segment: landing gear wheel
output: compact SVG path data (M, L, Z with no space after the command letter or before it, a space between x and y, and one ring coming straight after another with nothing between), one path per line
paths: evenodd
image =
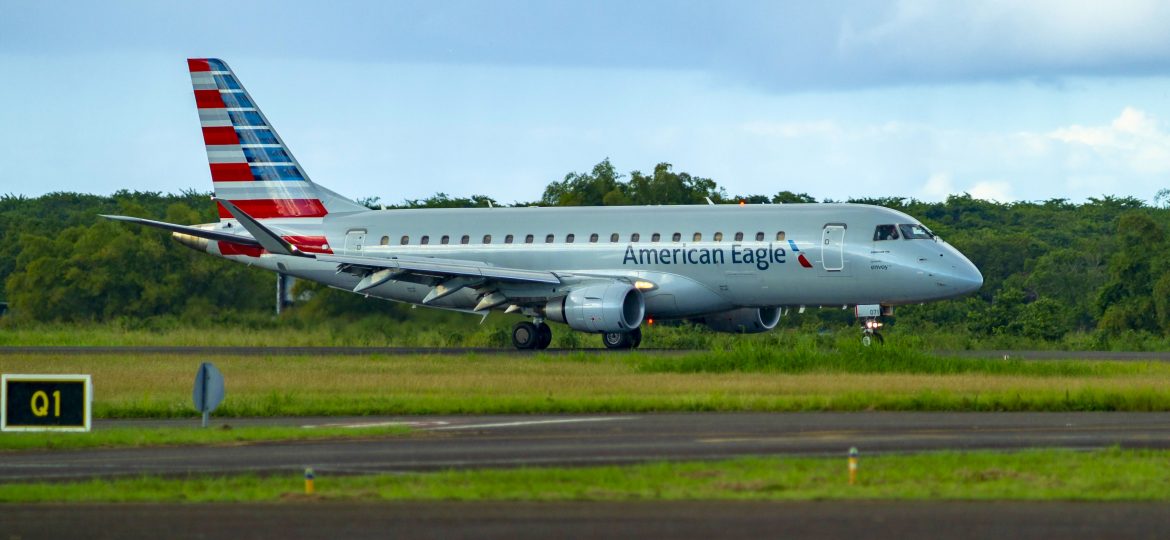
M547 349L551 343L553 336L552 331L548 324L543 322L536 326L536 330L537 334L535 346L536 349L541 350Z
M630 348L630 341L628 334L620 332L613 332L609 333L605 333L602 335L605 346L610 349L626 349Z
M629 332L612 332L603 334L603 342L608 349L630 349L635 348L641 343L641 333L640 328L636 328Z
M870 346L874 342L880 345L884 344L884 339L880 333L876 332L868 333L868 332L864 334L863 333L862 344L867 347Z
M522 350L531 349L535 348L538 342L538 329L533 323L525 321L514 324L512 331L512 340L515 347Z

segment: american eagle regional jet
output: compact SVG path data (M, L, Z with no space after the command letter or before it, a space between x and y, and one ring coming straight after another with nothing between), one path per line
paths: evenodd
M529 319L514 325L511 338L518 349L544 349L552 340L551 320L574 330L599 334L608 348L635 348L641 341L640 325L647 319L691 319L720 332L752 333L770 331L789 307L851 305L862 324L865 344L894 306L958 297L981 288L983 276L967 258L909 215L882 207L853 204L820 204L371 210L313 182L225 62L217 59L188 59L220 220L215 224L181 225L123 216L104 217L170 230L177 241L197 251L372 297L425 306L486 315L491 310L522 314Z

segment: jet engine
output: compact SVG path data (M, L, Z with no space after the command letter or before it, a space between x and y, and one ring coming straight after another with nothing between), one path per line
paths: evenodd
M782 307L766 307L764 308L742 308L718 313L706 316L703 322L709 328L718 332L751 334L770 331L777 325L782 314Z
M545 316L550 320L565 323L574 330L595 333L628 332L640 326L645 312L645 306L642 293L630 284L619 282L613 282L582 287L571 291L565 296L548 302L545 308Z

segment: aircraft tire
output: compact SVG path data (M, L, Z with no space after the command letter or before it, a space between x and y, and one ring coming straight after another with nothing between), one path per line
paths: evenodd
M524 350L535 348L538 342L538 328L532 323L525 320L514 325L512 331L512 340L513 344L517 349Z
M639 347L642 340L642 332L639 326L632 331L627 335L630 337L631 343L630 348L635 349Z
M632 348L633 344L630 333L620 332L602 333L603 342L608 349L628 349Z
M543 322L536 326L537 337L536 339L535 348L539 350L543 350L548 348L553 338L553 334L551 329L548 324Z

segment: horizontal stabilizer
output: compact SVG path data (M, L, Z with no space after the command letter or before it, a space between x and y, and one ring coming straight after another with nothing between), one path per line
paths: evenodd
M189 235L210 240L228 242L240 245L260 247L261 245L257 240L245 236L204 229L135 217L111 215L103 215L99 217L120 221L134 223Z

